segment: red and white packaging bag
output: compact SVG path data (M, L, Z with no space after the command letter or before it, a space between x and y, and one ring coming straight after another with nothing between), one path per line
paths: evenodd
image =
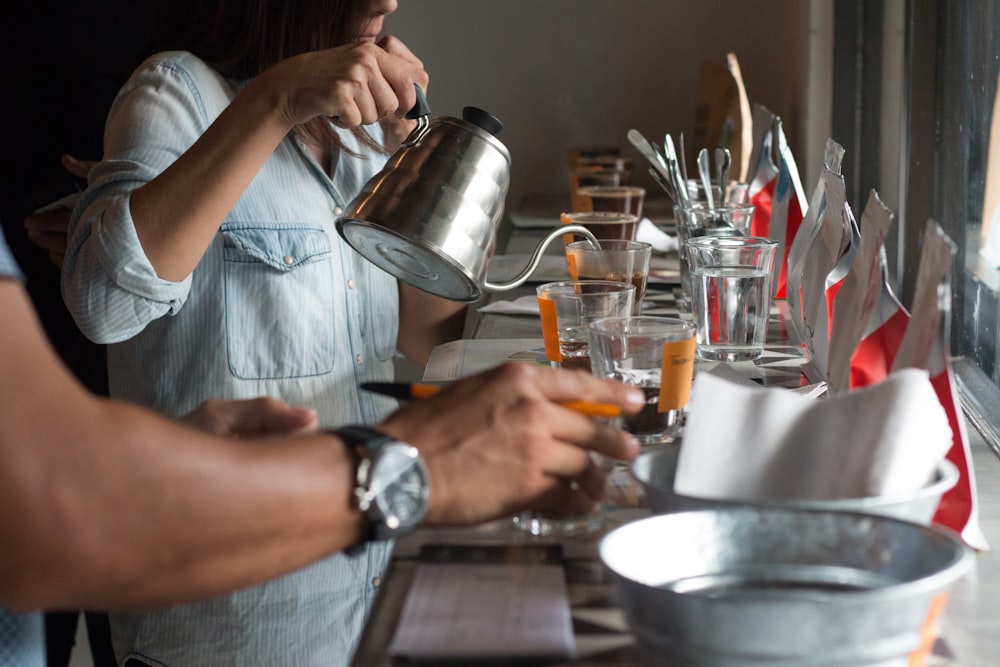
M933 220L929 220L925 231L910 320L893 365L893 370L904 368L919 368L927 370L938 398L948 417L952 432L952 443L946 458L958 468L960 475L957 485L943 495L933 521L958 532L970 547L981 550L990 549L978 523L978 503L974 473L967 432L958 397L950 357L950 314L951 302L950 269L957 250L955 244Z
M880 382L888 376L909 320L909 315L898 300L889 285L884 242L893 220L893 214L881 201L873 189L862 215L860 225L860 245L834 304L834 315L830 331L828 381L831 393L844 392Z
M846 200L846 187L843 177L824 167L823 174L826 205L812 240L805 252L801 286L801 301L807 363L803 367L803 373L813 382L828 380L829 336L833 303L847 275L860 242L860 234L851 209Z
M777 184L779 172L773 156L775 141L774 126L778 118L761 104L754 104L752 117L753 139L753 147L750 159L748 174L748 192L749 200L755 207L749 231L751 236L768 236L774 191Z
M755 208L750 230L751 236L764 236L780 242L777 251L779 261L775 261L773 281L775 298L786 298L786 292L789 249L801 226L807 207L807 203L795 159L784 135L781 119L761 105L755 105L753 118L754 132L754 150L751 156L751 171L753 175L749 187L749 197ZM777 166L771 155L777 147Z
M825 182L822 174L814 190L807 209L795 238L788 244L787 297L790 331L797 343L804 344L806 339L805 323L802 312L802 303L801 286L806 259L810 245L814 242L826 207ZM824 167L839 175L844 152L844 148L831 139L827 139L824 161Z

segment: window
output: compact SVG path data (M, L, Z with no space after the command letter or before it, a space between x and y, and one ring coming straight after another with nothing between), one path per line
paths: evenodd
M945 229L959 249L952 274L951 342L966 410L975 403L994 407L1000 400L1000 249L987 253L988 228L1000 189L1000 127L991 128L995 116L1000 68L1000 0L837 0L835 8L832 136L847 148L844 167L849 199L857 213L866 201L868 190L874 187L898 215L893 237L887 245L898 293L905 305L912 297L924 223L931 217ZM1000 415L992 415L993 424L987 427L996 446L1000 429ZM1000 229L993 229L992 243L1000 241ZM977 415L970 415L980 430Z

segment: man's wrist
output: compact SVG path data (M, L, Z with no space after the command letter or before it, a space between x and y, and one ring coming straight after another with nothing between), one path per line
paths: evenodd
M367 526L364 533L366 540L390 539L407 534L415 528L426 512L429 493L429 478L427 469L416 448L382 432L363 426L347 426L330 431L343 442L354 461L350 504L365 517Z

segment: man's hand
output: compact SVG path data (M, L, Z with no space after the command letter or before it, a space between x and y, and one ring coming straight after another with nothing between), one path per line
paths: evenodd
M459 525L487 521L529 508L568 514L583 511L604 495L605 474L591 456L592 450L613 459L632 460L640 451L636 439L615 425L582 415L559 404L564 401L579 400L616 404L629 413L637 412L645 401L640 390L580 372L553 369L517 362L455 382L432 397L408 404L388 418L378 428L416 446L426 460L430 474L430 505L424 522L433 525Z
M314 409L295 407L270 397L242 400L210 400L203 403L193 411L182 417L178 421L217 435L248 438L270 436L301 434L315 431L317 427L317 416Z

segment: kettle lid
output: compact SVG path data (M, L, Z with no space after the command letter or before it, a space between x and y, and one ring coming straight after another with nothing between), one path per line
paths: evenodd
M471 302L478 300L482 294L478 278L472 271L426 240L419 237L400 233L384 224L355 218L342 218L335 223L342 237L359 253L393 276L422 290L454 301Z

